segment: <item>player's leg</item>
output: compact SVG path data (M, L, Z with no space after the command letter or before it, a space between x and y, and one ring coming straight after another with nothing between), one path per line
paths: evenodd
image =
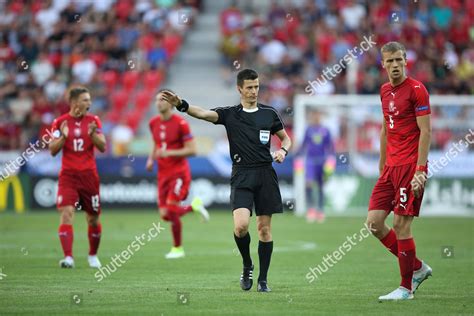
M414 240L412 235L411 226L414 216L418 216L421 204L422 198L415 198L410 186L410 182L415 172L416 164L393 167L392 176L395 190L394 220L393 225L397 241L397 254L401 277L401 283L399 288L386 295L378 298L381 300L401 300L414 298L412 289L416 289L431 273L431 268L416 257L416 249ZM413 275L415 270L421 272L417 276Z
M64 255L64 259L60 260L59 264L63 268L74 268L73 251L72 252L74 235L73 230L73 222L75 210L74 206L67 206L57 207L60 214L60 223L59 227L58 234L63 251Z
M269 268L272 254L273 250L273 241L271 231L271 215L262 215L257 217L257 226L259 238L259 245L258 249L259 259L259 263L258 292L269 292L271 291L267 284L267 275Z
M248 230L251 213L250 208L238 208L233 210L234 230L234 239L237 246L241 255L243 264L243 271L240 278L240 283L242 290L250 290L253 284L253 270L254 268L250 254L250 246L251 238Z
M86 218L88 225L89 254L88 257L89 266L93 268L101 268L101 263L97 256L98 250L100 244L102 231L102 226L99 220L99 214L86 213Z
M161 219L170 222L171 226L171 230L173 241L173 246L170 251L170 252L165 255L165 258L170 259L174 259L181 258L185 256L184 250L181 244L181 234L182 226L180 216L177 212L172 212L169 208L170 204L175 204L178 202L168 198L173 196L172 187L172 180L166 179L159 182L159 212Z
M181 215L179 211L179 202L171 199L167 199L166 207L160 208L160 212L167 213L162 218L170 222L173 240L173 246L170 251L170 252L165 255L165 259L176 259L185 257L185 253L182 244L182 223L180 217Z
M85 172L78 176L80 204L85 212L88 225L88 236L89 246L88 263L91 268L100 268L101 264L97 254L100 243L102 232L102 226L99 220L99 217L101 213L100 196L100 183L98 175L94 172Z
M70 268L74 267L73 250L73 244L74 236L73 225L74 215L76 208L75 206L79 200L79 196L76 187L75 179L70 175L64 174L59 177L57 200L57 208L60 215L60 223L58 231L58 234L65 258L59 261L60 267L66 268Z
M411 224L413 220L413 216L404 216L395 214L393 223L393 227L395 231L397 236L398 250L398 258L400 270L401 277L401 281L400 285L410 291L411 291L412 281L413 274L416 255L416 250L414 241L411 230Z
M316 187L316 182L315 177L316 173L314 164L307 160L305 166L305 195L307 207L307 212L306 217L308 222L315 222L317 219L317 208L315 199Z
M190 183L191 185L191 179L190 175L183 175L183 176L175 178L171 184L172 190L168 197L168 200L171 200L171 203L166 205L169 211L177 213L180 217L185 215L191 212L199 213L206 222L209 221L210 217L208 212L203 203L201 198L195 197L190 205L183 205L179 202L186 200L189 193Z
M320 165L316 166L316 188L317 206L316 219L318 223L320 223L324 222L325 218L324 207L324 190L323 186L324 180L323 181L324 174L323 165Z

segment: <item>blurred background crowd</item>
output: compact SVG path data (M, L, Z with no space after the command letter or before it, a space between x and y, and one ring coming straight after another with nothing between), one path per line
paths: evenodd
M199 0L103 0L99 1L53 0L47 1L17 0L0 2L0 150L19 150L39 138L54 118L69 110L64 95L70 84L82 84L90 88L93 99L92 111L102 118L104 134L117 143L128 143L145 130L139 128L147 124L155 93L166 81L169 69L187 36L193 29L194 22L206 8ZM474 94L474 0L383 0L379 1L333 0L268 1L268 10L260 10L259 1L238 1L221 11L219 16L220 40L216 48L221 54L221 77L230 87L235 85L235 68L242 66L255 68L261 76L260 101L280 110L291 130L293 114L292 101L295 94L304 94L309 81L315 81L327 67L331 67L347 54L348 49L358 46L365 35L379 44L392 40L403 42L407 48L408 74L423 82L431 94ZM379 49L372 49L360 55L337 76L316 89L315 94L378 94L380 85L387 79L380 65ZM442 120L474 120L474 108L459 106L434 108L433 117ZM379 125L367 122L360 125L358 147L362 151L374 151L373 140L378 138ZM432 148L442 149L461 132L448 128L437 128L434 134ZM107 154L124 155L128 150L119 146L110 146ZM337 136L343 140L347 129L341 119ZM344 151L344 142L336 140L337 150Z

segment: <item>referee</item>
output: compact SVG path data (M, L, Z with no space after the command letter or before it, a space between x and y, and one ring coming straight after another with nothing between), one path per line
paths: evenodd
M257 103L259 88L259 81L257 72L251 69L244 69L237 74L237 89L240 94L240 104L233 106L216 108L208 110L190 104L178 96L168 91L162 92L162 98L177 108L180 112L186 112L193 117L225 126L230 146L230 154L233 161L231 180L231 194L230 199L234 221L234 238L243 260L243 270L240 280L241 288L246 291L251 289L253 282L253 271L254 267L250 254L250 236L248 229L250 218L254 204L256 214L259 239L258 253L260 266L257 292L271 292L267 284L267 274L270 264L273 247L271 231L271 222L272 214L283 212L282 201L277 176L272 166L273 160L279 163L283 162L291 145L291 141L284 128L283 123L277 111L271 107ZM271 154L270 149L271 137L275 133L281 141L281 149Z

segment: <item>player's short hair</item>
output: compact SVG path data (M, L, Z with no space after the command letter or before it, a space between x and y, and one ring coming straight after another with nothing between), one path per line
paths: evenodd
M406 58L406 49L403 44L400 43L395 41L391 41L383 45L381 49L381 53L387 52L394 53L400 50L401 51L403 52L403 56L405 60Z
M243 86L244 82L244 80L254 80L258 78L258 74L255 70L251 69L244 69L240 71L237 76L237 85L241 87Z
M89 93L89 91L87 88L80 86L75 86L71 88L70 87L68 94L68 101L70 102L77 99L81 94L85 93Z

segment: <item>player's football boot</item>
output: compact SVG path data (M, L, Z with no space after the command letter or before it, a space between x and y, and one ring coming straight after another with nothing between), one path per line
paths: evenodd
M379 301L383 301L402 300L410 300L414 298L414 297L413 293L409 290L405 288L400 286L400 287L390 293L386 295L378 297Z
M257 291L260 292L271 292L271 289L268 287L267 282L268 281L260 281L258 282Z
M74 268L74 261L73 257L69 256L68 256L63 259L59 261L59 264L61 268Z
M306 218L309 223L313 223L316 222L317 218L317 213L316 209L312 208L308 209L306 217Z
M422 265L420 269L415 271L414 270L412 281L412 292L414 293L424 280L425 280L430 276L432 276L432 268L424 262L422 260Z
M98 255L89 255L88 258L88 262L90 267L93 268L97 268L97 269L101 267L101 263L97 256Z
M180 247L172 247L171 251L167 254L165 256L166 259L176 259L185 257L185 254L184 249L181 245Z
M207 222L210 220L210 216L208 211L207 210L204 206L201 198L197 197L195 197L192 202L191 204L193 211L198 213L201 215L205 222Z
M316 221L319 223L324 223L325 219L325 213L321 211L317 210L316 211Z
M253 284L253 275L254 265L250 266L252 267L244 267L240 279L240 285L242 289L242 290L246 291L250 290Z

